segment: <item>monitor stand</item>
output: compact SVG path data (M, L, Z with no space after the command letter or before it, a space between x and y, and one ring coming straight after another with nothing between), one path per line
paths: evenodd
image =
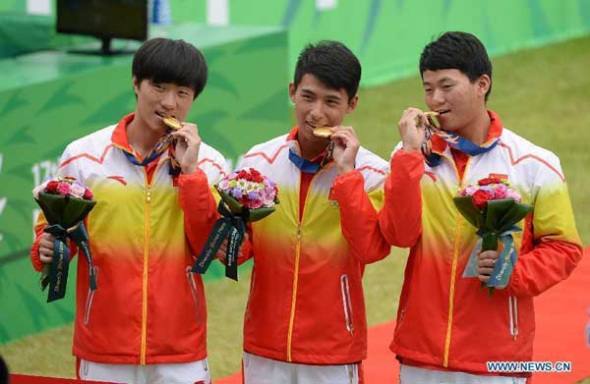
M100 38L102 43L102 47L98 50L94 50L90 49L86 50L78 49L69 49L68 52L70 53L86 55L107 56L125 55L130 54L134 54L137 49L112 49L111 45L112 39L110 38Z

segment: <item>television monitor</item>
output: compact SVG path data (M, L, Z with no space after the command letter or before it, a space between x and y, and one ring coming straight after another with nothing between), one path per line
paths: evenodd
M111 50L111 39L125 39L142 41L147 39L148 21L148 0L57 0L56 23L57 33L86 35L98 38L102 41L102 47L99 54L109 55L122 52Z

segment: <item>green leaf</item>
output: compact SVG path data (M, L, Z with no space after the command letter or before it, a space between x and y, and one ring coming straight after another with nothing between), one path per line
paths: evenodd
M486 205L486 209L484 213L485 219L485 226L487 229L494 230L498 231L500 227L503 220L502 220L507 211L508 212L515 203L514 199L500 199L496 200L492 200L488 201Z
M509 211L505 213L500 226L498 230L500 233L505 231L526 217L529 213L533 211L533 206L528 204L519 203L515 203L510 209Z
M249 220L247 221L256 221L260 220L269 215L275 211L275 207L264 207L262 208L254 209L250 209L249 212Z
M464 218L470 223L478 229L482 227L484 220L482 213L473 204L471 196L459 196L453 198L455 205Z
M486 220L486 227L495 230L499 233L501 233L507 230L523 219L526 215L532 211L533 207L527 204L518 203L511 199L502 199L496 200L488 201L487 205Z
M241 215L244 213L242 209L245 209L236 199L231 196L227 194L216 186L215 187L219 194L222 200L225 202L229 209L232 213L237 215Z
M92 200L85 200L61 195L45 193L40 193L37 201L46 216L47 220L50 224L59 224L65 229L73 227L74 225L83 220L96 204L96 201Z

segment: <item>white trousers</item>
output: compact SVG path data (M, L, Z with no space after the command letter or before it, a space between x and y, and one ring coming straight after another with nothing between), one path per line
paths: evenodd
M423 384L525 384L527 378L503 376L496 376L478 375L461 372L440 371L410 366L401 364L400 369L400 384L414 384L418 383Z
M199 361L187 363L173 364L132 365L124 364L105 364L92 362L80 359L79 377L84 380L113 382L118 383L141 384L210 384L211 378L208 367L207 358Z
M313 365L290 363L274 360L251 354L244 352L243 358L244 368L244 384L350 384L357 384L362 383L359 379L359 364L339 365Z

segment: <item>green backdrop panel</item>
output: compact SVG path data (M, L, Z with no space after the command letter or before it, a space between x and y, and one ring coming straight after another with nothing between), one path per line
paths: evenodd
M461 0L378 0L356 1L332 0L333 7L318 11L317 4L328 2L316 0L227 0L230 25L263 25L289 27L290 66L292 71L298 53L305 44L322 39L335 39L343 41L359 56L363 65L363 85L369 85L381 83L416 73L418 60L422 47L438 34L450 30L461 30L474 33L483 40L491 54L495 55L527 47L533 47L585 34L590 32L590 0L507 0L485 1ZM201 20L206 11L206 5L183 15L178 10L185 1L171 0L171 7L176 21L189 20L198 13Z
M9 57L38 51L68 47L73 45L91 42L96 40L89 37L63 34L57 34L55 24L54 18L50 16L42 16L28 15L23 13L15 14L8 14L0 13L0 58Z
M377 0L355 1L332 0L333 6L323 10L318 9L318 4L331 2L326 0L227 0L227 9L230 25L282 26L289 29L289 64L292 72L298 53L305 44L322 39L336 39L345 42L360 58L363 65L363 86L381 83L416 73L418 57L422 47L436 35L449 30L462 30L474 33L483 40L491 54L495 55L528 47L533 47L590 33L590 0L498 0L494 1L450 0ZM169 0L173 23L177 24L185 22L207 23L207 0ZM4 0L0 6L0 11L26 12L26 0ZM48 48L67 45L67 41L55 41L55 37L41 37L24 45L36 47L44 45ZM2 32L0 23L0 56L2 53ZM20 36L29 36L28 31Z
M26 1L22 0L2 0L0 3L0 12L7 12L22 13L26 12Z

